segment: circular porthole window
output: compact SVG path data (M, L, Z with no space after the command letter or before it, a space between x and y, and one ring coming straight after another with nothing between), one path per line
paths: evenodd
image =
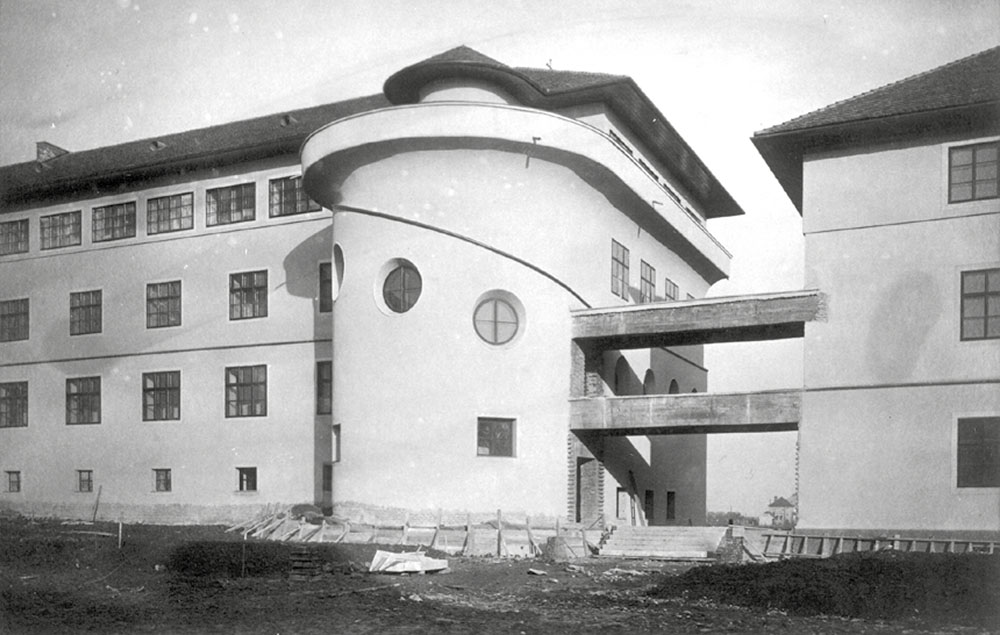
M419 298L422 290L422 280L418 271L409 261L398 259L390 262L389 270L384 279L382 286L382 298L387 308L396 313L404 313L410 310L415 305Z
M513 295L502 291L492 291L481 296L477 303L474 311L473 322L474 328L478 336L487 343L496 346L504 345L514 340L523 327L523 306Z

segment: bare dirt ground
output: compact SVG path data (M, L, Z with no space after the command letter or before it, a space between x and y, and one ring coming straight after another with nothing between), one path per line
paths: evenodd
M245 552L239 536L217 527L172 527L133 525L124 527L122 548L118 549L117 524L65 525L52 521L0 518L0 632L5 633L481 633L796 633L979 633L987 629L926 623L914 616L902 621L872 621L829 616L800 617L776 610L743 608L692 597L656 597L649 592L664 579L699 565L595 558L559 564L533 560L449 558L449 572L424 575L370 574L366 572L376 545L315 545L322 572L310 581L290 580L287 543L249 543ZM193 565L185 546L209 545L197 554L204 560ZM545 575L529 574L529 569L540 569Z

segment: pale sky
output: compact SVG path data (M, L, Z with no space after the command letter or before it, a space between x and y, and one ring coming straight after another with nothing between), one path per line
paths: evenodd
M34 159L34 142L45 139L72 152L378 92L393 71L463 43L506 64L631 75L746 211L744 218L711 220L709 228L735 256L730 279L714 285L711 296L802 288L801 219L749 141L754 131L885 84L1000 44L1000 0L853 0L847 1L655 0L199 0L0 0L0 165ZM772 496L794 493L794 433L716 436L710 438L709 509L761 513ZM706 352L711 391L801 387L801 342L712 346Z

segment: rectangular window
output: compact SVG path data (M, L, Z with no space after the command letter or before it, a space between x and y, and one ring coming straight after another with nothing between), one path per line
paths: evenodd
M193 193L180 194L148 199L147 204L147 234L151 235L193 229L194 208L193 201Z
M171 473L171 469L153 469L154 481L154 491L159 492L168 492L172 491Z
M1000 151L999 141L949 148L949 202L953 203L967 201L997 198L1000 181L998 174L998 151Z
M0 256L14 254L25 253L29 251L29 223L28 219L0 222Z
M263 365L226 368L226 417L242 417L267 416L267 368Z
M961 340L1000 339L1000 268L982 270L962 272L961 285Z
M70 294L70 335L76 335L98 333L102 332L102 290L93 290L95 291L76 292Z
M664 296L666 300L675 301L679 298L679 286L668 278L665 278L664 291Z
M515 419L510 419L480 417L477 421L477 456L490 456L513 457L515 446Z
M93 470L77 470L77 492L93 492Z
M611 290L613 294L627 300L629 288L629 250L613 239L612 242Z
M230 311L230 320L236 320L253 318L266 317L268 308L267 297L267 270L230 274L230 295L229 299Z
M332 361L321 361L317 363L316 377L317 395L317 406L316 410L317 414L330 414L332 411Z
M648 490L644 490L643 511L648 525L654 521L654 513L655 509L654 502L654 490Z
M676 491L667 491L666 504L666 520L676 520Z
M238 477L238 487L239 491L247 492L248 491L257 491L257 467L237 467Z
M302 186L302 178L298 176L284 178L272 179L269 183L269 217L276 217L318 211L322 208L308 197Z
M81 210L40 217L40 227L41 249L45 250L80 245L81 243Z
M101 420L101 377L94 377L74 378L66 380L66 425L91 424L99 424Z
M153 283L147 284L146 313L147 328L157 328L181 325L181 280L161 283Z
M206 190L206 226L212 226L250 221L255 220L255 184L251 182L234 186Z
M322 492L332 492L333 478L333 466L329 463L325 463L322 467Z
M21 471L6 471L7 479L7 492L13 493L17 493L21 491Z
M332 426L331 433L331 446L332 444L331 452L334 463L341 461L341 424L336 424Z
M14 382L0 383L0 428L27 427L28 423L28 381Z
M320 263L319 268L319 311L322 313L331 312L333 305L332 270L331 262Z
M0 342L20 341L29 339L29 299L26 298L0 301Z
M655 268L642 260L640 262L640 303L649 303L655 301Z
M180 420L181 377L179 371L162 371L164 372L143 373L143 421Z
M136 206L134 202L92 208L92 238L93 242L101 242L133 237L136 235Z
M958 418L957 451L957 484L958 488L969 487L1000 487L1000 417Z

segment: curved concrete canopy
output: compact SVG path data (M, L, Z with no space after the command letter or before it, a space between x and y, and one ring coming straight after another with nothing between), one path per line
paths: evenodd
M496 103L433 102L375 110L338 120L316 131L305 140L301 153L305 188L311 198L331 209L342 203L340 187L349 174L364 165L395 155L413 151L484 148L518 153L566 166L625 211L632 212L641 226L689 261L710 284L726 276L731 256L705 228L674 203L631 157L620 149L611 138L590 125L554 113Z

